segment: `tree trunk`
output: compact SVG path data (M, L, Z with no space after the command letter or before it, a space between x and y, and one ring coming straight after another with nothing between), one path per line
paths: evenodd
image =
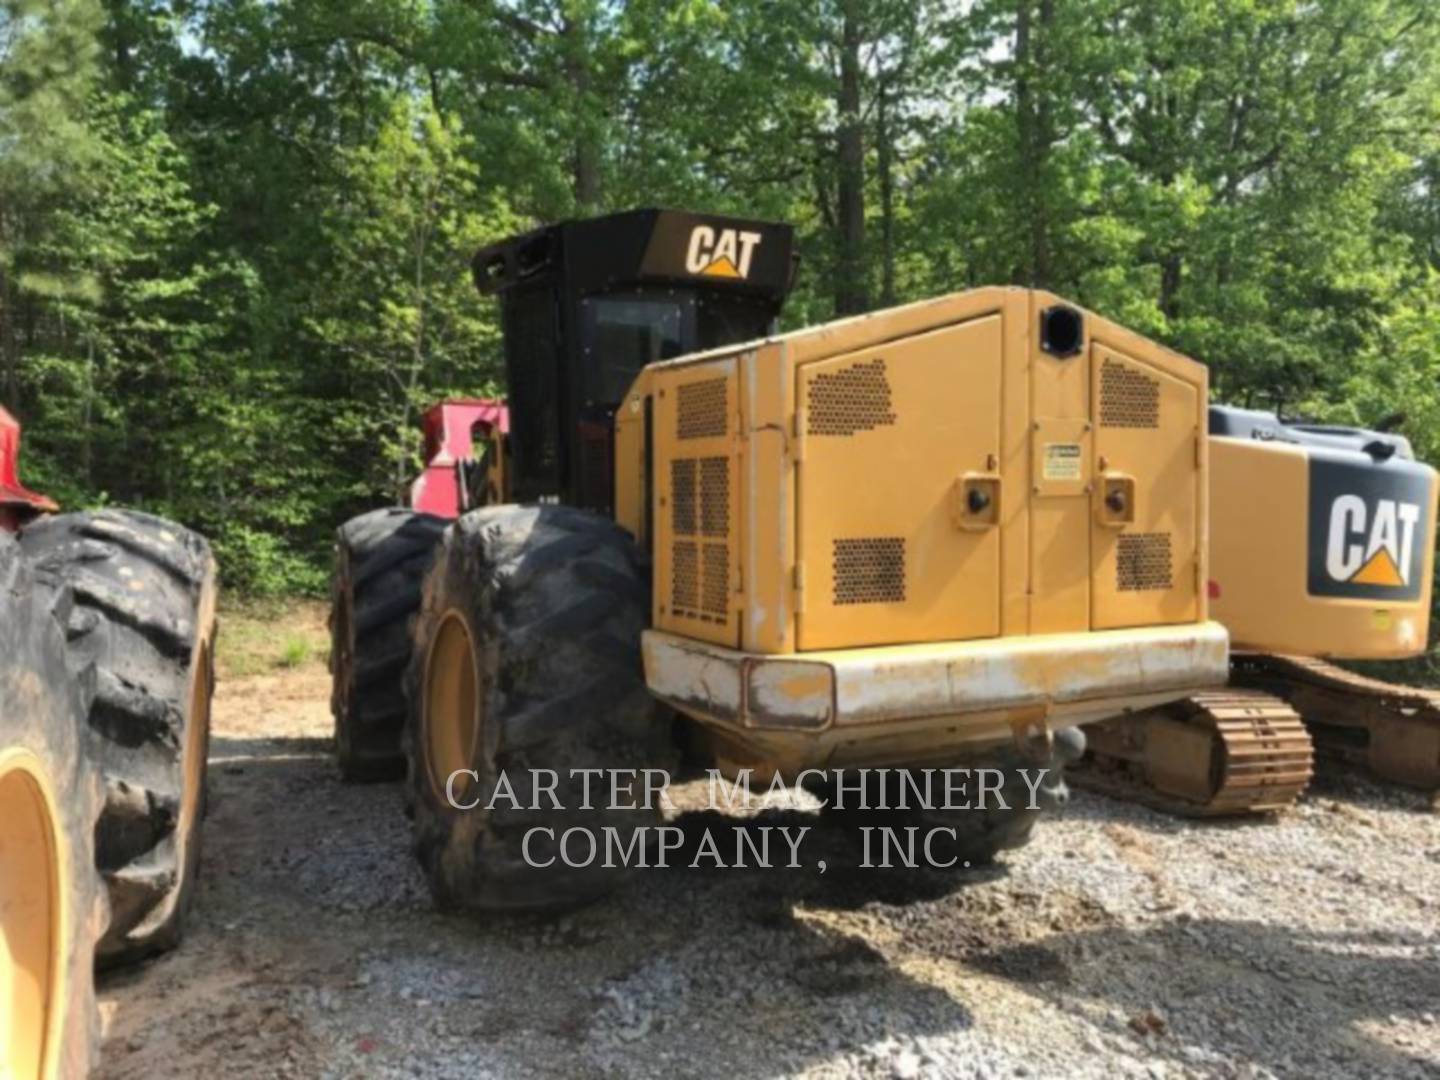
M1179 312L1178 294L1181 286L1183 270L1183 259L1177 251L1165 255L1161 260L1161 288L1159 304L1160 309L1167 319L1172 320L1178 316Z
M582 132L577 141L574 159L574 195L578 210L583 215L596 212L600 209L601 191L598 151L592 139Z
M572 162L573 174L573 191L578 213L583 215L597 212L601 205L600 153L590 115L591 80L586 29L582 19L566 19L563 25L566 79L572 96L574 143Z
M106 4L108 17L108 29L111 37L113 74L116 85L127 93L135 88L135 82L130 41L130 31L131 5L128 0L111 0Z
M888 111L888 84L882 81L878 89L876 147L881 206L882 289L881 304L886 308L896 303L895 270L893 164L893 138Z
M1037 27L1032 18L1032 0L1021 0L1018 6L1015 39L1017 140L1021 167L1019 181L1023 193L1021 203L1028 241L1025 264L1021 271L1021 283L1034 287L1049 287L1052 283L1048 206L1045 189L1048 155L1051 143L1049 112L1045 92L1035 88L1044 85L1045 65L1045 33L1053 22L1053 0L1040 0Z
M0 400L18 415L22 406L18 376L18 344L14 302L9 275L0 270L0 385L3 389L3 396Z
M869 308L864 249L864 145L861 110L861 71L860 48L862 37L856 10L856 0L849 0L843 6L840 65L837 191L838 257L835 294L836 312L841 315L863 312Z

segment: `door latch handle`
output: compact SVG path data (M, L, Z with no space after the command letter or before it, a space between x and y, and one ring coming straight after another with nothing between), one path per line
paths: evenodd
M1098 523L1105 527L1120 528L1135 522L1135 478L1120 473L1106 472L1101 474L1100 483L1097 488L1096 513Z
M952 515L958 528L969 531L982 531L998 526L1000 519L1001 495L1001 478L993 473L964 473L956 482L952 507Z

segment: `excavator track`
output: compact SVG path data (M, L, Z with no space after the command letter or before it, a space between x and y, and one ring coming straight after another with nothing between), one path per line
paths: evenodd
M1172 704L1087 728L1089 748L1085 764L1074 776L1080 786L1183 816L1202 817L1274 812L1290 807L1309 783L1313 773L1313 746L1302 719L1286 701L1269 693L1238 688L1202 693Z
M1428 790L1440 789L1440 692L1404 686L1356 674L1316 658L1261 654L1236 654L1232 660L1233 678L1238 685L1283 697L1303 718L1321 755L1363 767L1380 779Z

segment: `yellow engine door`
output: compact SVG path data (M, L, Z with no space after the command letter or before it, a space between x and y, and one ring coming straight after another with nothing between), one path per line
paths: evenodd
M682 368L660 386L653 404L653 433L658 467L655 482L658 497L655 515L655 580L659 585L655 598L658 627L701 640L734 647L739 644L739 616L735 600L739 578L737 448L738 444L737 363L734 357Z
M1000 500L1015 494L1003 490L995 474L1000 452L1002 318L994 315L801 366L797 372L798 506L796 575L799 649L813 649L980 638L1000 633ZM966 510L965 495L974 487L989 504L974 512Z
M1200 467L1197 388L1098 342L1092 346L1092 401L1096 410L1094 489L1092 501L1092 627L1097 630L1194 621L1200 615L1198 590Z

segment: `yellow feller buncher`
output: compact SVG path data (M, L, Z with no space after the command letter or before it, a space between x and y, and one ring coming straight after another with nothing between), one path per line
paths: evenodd
M94 1059L98 1027L91 970L141 959L178 944L197 875L212 676L210 651L214 633L215 569L207 542L181 526L146 514L117 510L59 514L51 501L18 482L19 426L0 408L0 1076L17 1080L71 1080L85 1075Z
M1216 406L1210 410L1210 611L1232 635L1232 685L1096 729L1089 743L1094 765L1085 772L1085 783L1181 813L1204 816L1274 810L1289 806L1310 782L1314 751L1365 767L1378 778L1431 790L1440 787L1440 694L1355 675L1328 661L1404 658L1423 654L1427 643L1435 542L1436 472L1415 460L1408 441L1396 435L1357 429L1282 422L1268 413Z
M506 503L465 510L454 520L407 510L377 511L341 529L334 618L337 733L374 763L387 746L404 750L418 854L441 906L478 909L570 905L607 891L618 871L556 858L566 829L611 830L623 848L660 808L584 798L580 770L667 768L680 738L725 770L795 778L806 768L990 766L1003 770L1007 809L915 811L915 825L953 828L956 855L973 864L1026 841L1036 818L1018 770L1047 766L1040 807L1064 801L1063 767L1083 752L1083 727L1224 686L1229 674L1228 634L1209 616L1207 375L1203 366L1045 292L990 287L767 338L792 273L792 231L780 225L669 211L638 211L538 230L483 250L474 261L477 284L501 300L509 391ZM395 673L404 668L405 733L394 731ZM491 800L503 778L520 802Z

